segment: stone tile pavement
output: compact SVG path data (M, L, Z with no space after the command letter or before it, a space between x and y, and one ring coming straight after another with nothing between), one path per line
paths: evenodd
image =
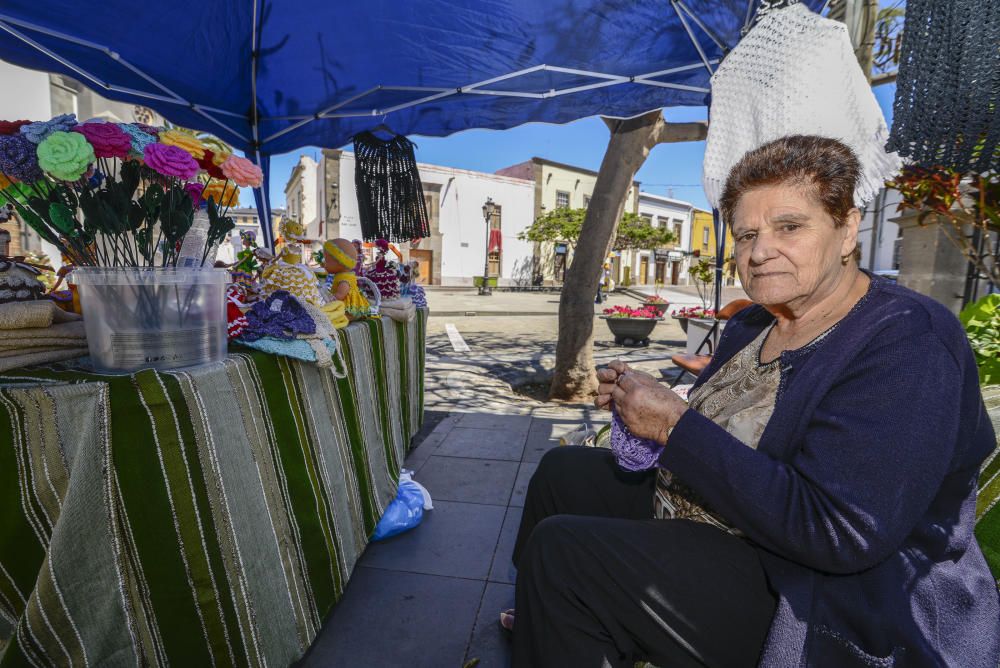
M544 452L557 445L560 436L586 422L599 425L608 421L610 414L585 407L547 407L534 404L524 413L498 412L451 413L409 454L405 465L432 494L435 510L426 513L419 528L369 546L359 561L341 602L334 608L312 648L300 665L308 667L371 666L418 668L460 668L476 658L479 668L510 666L509 645L497 623L499 610L513 606L516 571L510 561L528 481Z

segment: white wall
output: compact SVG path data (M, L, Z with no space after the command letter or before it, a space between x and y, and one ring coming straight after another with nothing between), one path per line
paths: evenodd
M289 216L305 226L307 237L316 239L320 237L320 210L319 193L322 188L322 184L319 178L319 165L310 156L301 155L298 163L299 173L295 181L288 184L285 189L286 197L286 206L289 212Z
M48 119L52 116L48 74L22 68L0 61L0 81L3 85L4 94L0 96L0 118L12 121L22 119L35 121Z
M899 191L883 188L878 197L869 202L864 211L859 229L859 241L861 245L862 255L860 266L875 271L892 270L894 266L894 250L898 232L898 225L890 220L899 215L896 210L900 197ZM874 262L872 262L872 250L874 244L875 250Z
M439 228L442 243L440 276L442 285L471 285L473 276L482 275L486 256L487 232L481 208L489 196L502 207L501 222L502 244L500 285L509 283L523 270L529 279L533 247L531 242L517 240L517 235L532 223L534 207L534 182L490 174L424 164L419 164L420 177L428 194L433 190L429 185L439 185ZM355 162L353 154L345 152L340 155L340 236L349 239L362 238L355 185Z

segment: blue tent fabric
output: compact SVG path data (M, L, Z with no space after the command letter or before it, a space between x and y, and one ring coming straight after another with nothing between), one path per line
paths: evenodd
M6 0L0 8L0 58L18 65L70 75L112 99L151 106L176 124L212 132L258 161L308 145L341 147L356 133L383 120L399 133L442 136L470 128L503 129L534 121L562 123L597 114L628 117L666 106L701 106L706 104L711 66L737 43L759 0L512 0L497 2L477 0L253 0L237 3L198 0L73 2L69 0ZM817 11L824 0L802 0Z

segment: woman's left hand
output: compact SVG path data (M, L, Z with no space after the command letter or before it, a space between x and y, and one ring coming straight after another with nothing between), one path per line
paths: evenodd
M671 390L658 382L649 374L631 369L622 362L617 360L598 372L600 384L595 404L598 408L610 408L612 402L625 425L634 436L653 440L665 446L670 431L687 409L687 404Z

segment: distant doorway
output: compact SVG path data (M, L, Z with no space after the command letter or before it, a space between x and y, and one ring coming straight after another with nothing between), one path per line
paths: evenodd
M679 280L680 265L680 261L673 261L671 264L671 285L677 285Z
M417 279L417 283L423 285L433 285L433 251L421 249L410 249L410 259L418 263L419 275Z
M647 281L649 265L649 261L648 257L644 256L640 260L640 264L638 280L639 284L645 285Z
M655 284L665 284L666 266L666 259L657 259L655 266Z

